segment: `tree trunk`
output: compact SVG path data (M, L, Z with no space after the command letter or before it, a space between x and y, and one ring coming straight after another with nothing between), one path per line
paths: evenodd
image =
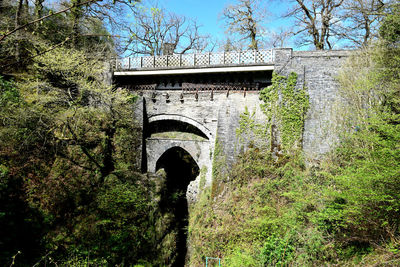
M363 41L363 45L365 48L368 44L368 40L369 42L371 32L370 27L370 21L368 17L369 16L364 16L365 23L364 21L365 32Z
M258 50L258 44L256 38L256 32L252 31L251 34L251 48L255 50Z
M19 27L21 24L21 19L23 11L23 0L18 0L18 1L15 18L15 28ZM20 35L18 31L16 38L17 39L15 43L15 56L17 63L20 59L20 43L19 45Z
M18 27L21 23L21 19L23 7L23 0L18 0L17 8L16 10L15 23L15 27Z
M105 130L105 138L106 136L103 155L103 159L101 171L102 179L101 183L105 182L104 181L104 178L108 176L109 174L115 170L115 167L113 158L114 144L113 146L114 136L116 132L116 122L114 119L110 127Z
M35 0L35 6L34 13L35 19L40 19L43 15L43 4L44 0ZM35 31L37 32L39 30L40 22L37 22L35 25Z
M71 10L72 22L72 33L71 37L73 46L76 48L78 47L79 27L79 22L82 16L82 6L80 6L82 2L82 0L71 0L71 4L74 5L79 5Z

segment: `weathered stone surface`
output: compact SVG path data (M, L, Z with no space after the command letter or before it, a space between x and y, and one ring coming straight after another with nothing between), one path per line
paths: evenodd
M147 170L151 172L155 171L157 161L165 151L175 146L179 146L189 152L200 168L206 167L205 184L207 186L211 185L212 165L214 154L215 143L217 139L222 148L229 166L235 160L235 156L238 154L237 147L236 129L239 123L239 115L244 112L246 107L251 111L255 111L259 120L262 120L263 116L259 104L259 97L257 92L247 92L246 94L237 92L232 92L228 95L224 92L214 93L211 101L211 92L199 92L196 100L194 93L183 93L183 102L181 96L181 92L171 91L158 93L156 97L151 93L144 93L142 97L145 99L148 123L159 119L172 120L182 120L195 126L204 132L209 140L199 141L149 138L145 139L146 149ZM193 199L198 191L199 182L200 176L190 186L188 190ZM167 92L169 97L167 102L166 96Z
M143 130L143 155L142 160L145 171L156 172L156 163L163 153L174 146L178 146L186 150L193 157L200 169L207 166L206 179L206 185L210 185L212 181L212 166L215 145L217 141L226 157L226 165L231 166L244 144L239 144L236 131L239 125L240 114L244 112L246 108L251 112L255 111L255 119L261 123L265 118L260 108L259 92L231 91L197 91L164 90L162 91L141 91L141 99L137 102L136 113ZM332 149L336 139L332 117L334 113L334 103L339 97L339 90L336 77L340 68L352 51L292 51L292 49L275 49L275 72L285 75L295 71L298 75L298 86L306 86L310 101L310 107L306 116L303 138L303 148L307 159L317 159ZM149 129L149 123L161 120L171 121L176 120L190 124L197 128L206 135L208 140L203 141L158 139L149 137L146 133ZM189 187L189 199L194 199L198 191L200 182L198 177Z
M294 72L298 73L298 86L306 86L310 101L310 107L306 116L303 138L303 149L305 154L308 159L317 159L326 153L331 150L337 139L335 132L335 126L332 122L335 107L334 102L339 99L339 86L336 80L338 72L345 61L352 51L346 51L342 50L334 51L293 51L285 49L283 54L275 58L279 59L275 65L280 67L275 70L284 75Z

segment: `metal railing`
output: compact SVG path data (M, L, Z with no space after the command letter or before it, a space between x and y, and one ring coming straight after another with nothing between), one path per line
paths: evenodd
M252 50L228 52L213 52L197 54L178 54L158 56L129 57L118 59L116 61L116 70L132 70L149 69L170 68L193 67L215 66L232 65L263 64L273 64L275 55L274 50L270 49L271 50Z

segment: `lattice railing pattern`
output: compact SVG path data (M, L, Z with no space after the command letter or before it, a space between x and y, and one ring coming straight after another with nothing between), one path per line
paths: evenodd
M224 57L225 53L224 52L221 52L217 53L210 53L210 65L223 65L224 63Z
M180 59L181 59L180 55L171 55L167 56L168 58L168 66L172 67L176 67L180 66L181 62L180 64Z
M129 85L125 86L125 88L130 90L137 91L154 90L156 89L157 85L158 84L131 84L133 85Z
M194 66L195 64L195 60L193 59L195 59L194 55L196 54L183 54L185 55L181 55L182 60L181 65L182 66Z
M181 90L187 92L210 91L256 91L260 90L260 85L257 83L239 83L182 83L182 86L179 88L169 88L161 86L164 90L168 89ZM160 85L154 84L132 84L124 86L126 89L134 91L151 91L160 89Z
M142 66L140 67L145 68L152 68L154 65L154 57L148 56L147 57L143 57L142 60Z
M118 59L116 63L117 70L129 70L148 69L171 68L203 66L232 65L261 64L270 64L274 63L274 56L275 58L274 50L260 50L259 51L253 50L242 51L222 52L211 53L191 54L180 54L157 56L131 57Z
M260 87L258 83L209 83L211 84L203 83L183 83L182 86L182 90L185 91L225 91L229 90L234 91L257 91L261 88Z

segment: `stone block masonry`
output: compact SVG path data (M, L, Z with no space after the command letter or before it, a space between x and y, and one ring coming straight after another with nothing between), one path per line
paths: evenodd
M260 108L259 91L236 91L218 90L190 91L179 89L169 90L155 90L137 91L141 98L137 103L137 118L143 131L143 152L142 161L143 171L154 171L158 158L168 149L173 146L181 147L190 153L198 165L199 169L207 169L205 185L210 185L212 181L212 164L217 141L225 157L227 169L233 163L243 147L236 135L236 130L239 126L240 115L246 110L253 114L256 121L261 123L266 119ZM302 144L305 155L309 160L318 159L331 150L337 139L334 128L335 101L340 100L339 87L336 78L340 69L350 55L352 51L295 51L289 49L274 49L275 61L272 69L282 75L288 75L291 71L298 74L297 87L305 86L309 96L310 107L306 115ZM176 120L181 124L179 131L184 128L205 138L201 141L175 140L159 140L151 135L155 131L161 131L162 126L169 131L174 127ZM169 75L161 77L166 85L169 78L176 84L179 79L187 80L193 78L193 83L204 83L205 76L189 76ZM263 82L264 86L268 85L272 70L266 71L257 73L257 79ZM228 77L227 84L237 77L241 73L221 73L220 82ZM199 181L195 181L190 187L190 191L195 195L199 188ZM218 79L218 75L213 73L212 79ZM148 77L148 82L152 83L152 77ZM261 74L269 77L263 80ZM114 77L114 80L118 81L118 77ZM125 74L124 80L128 80Z
M165 151L172 146L180 146L188 151L196 161L200 169L204 168L207 169L205 185L210 185L212 181L212 164L214 156L215 141L219 143L226 158L226 163L228 167L234 162L238 153L237 148L236 128L239 126L239 116L247 108L251 111L255 111L256 116L261 122L264 116L260 108L258 92L232 92L228 94L225 92L198 92L197 99L194 92L184 93L182 98L181 92L171 91L156 92L155 96L153 92L145 92L141 95L146 105L146 114L137 114L145 117L144 121L152 121L152 118L160 117L167 118L169 117L159 115L166 115L185 122L192 121L191 125L203 125L198 128L206 132L207 139L203 141L171 140L159 140L150 136L145 139L147 167L148 171L155 171L154 167L159 157Z
M298 75L298 82L297 86L305 86L309 95L310 107L307 113L304 127L303 140L303 149L307 159L318 159L332 149L337 139L335 131L334 117L335 113L335 101L340 100L339 89L339 85L337 82L337 77L341 68L353 51L346 50L326 51L294 51L291 49L281 49L276 52L275 71L283 75L287 75L291 72L296 72Z

